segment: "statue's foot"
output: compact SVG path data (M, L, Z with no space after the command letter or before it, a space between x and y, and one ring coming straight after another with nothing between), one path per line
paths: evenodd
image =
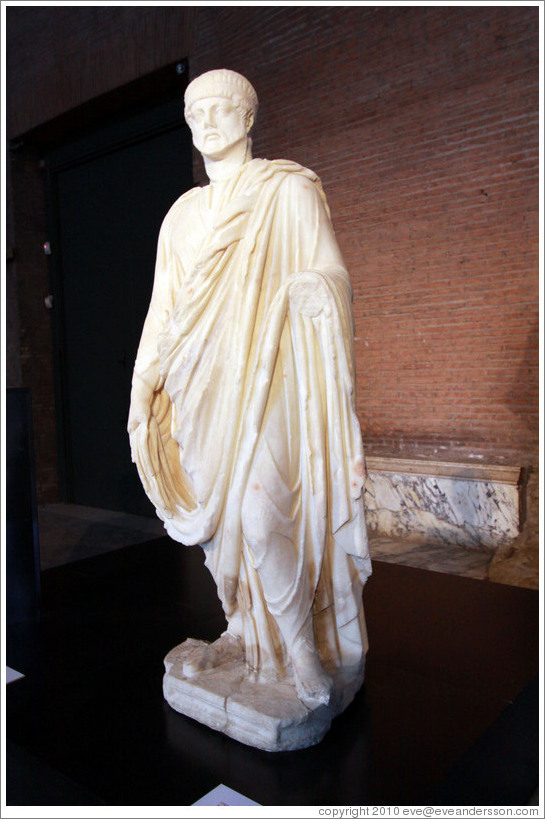
M183 658L183 673L188 677L192 677L203 671L215 668L228 662L244 659L244 652L242 646L241 640L225 632L219 639L210 644L203 643L199 642L192 646L187 652Z
M301 639L294 644L291 653L291 658L294 672L296 688L299 699L306 705L312 708L330 703L334 686L331 677L324 671L314 644L307 640Z

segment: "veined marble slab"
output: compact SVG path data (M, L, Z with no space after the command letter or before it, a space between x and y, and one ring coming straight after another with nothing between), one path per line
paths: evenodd
M466 548L493 551L516 538L520 530L520 468L501 466L471 465L389 458L367 458L368 475L365 486L365 500L368 529L377 535L421 540L424 536L430 543L456 544Z

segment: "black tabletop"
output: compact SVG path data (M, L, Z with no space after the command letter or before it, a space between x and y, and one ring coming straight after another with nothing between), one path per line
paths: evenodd
M525 804L537 784L538 732L539 599L536 591L377 562L363 594L371 645L364 686L318 746L293 752L269 753L248 747L171 710L162 697L163 656L187 637L214 640L226 626L213 582L204 565L202 551L162 538L43 572L40 618L8 625L8 664L25 673L25 678L7 686L6 703L8 753L7 805L190 805L221 782L263 805L324 805Z

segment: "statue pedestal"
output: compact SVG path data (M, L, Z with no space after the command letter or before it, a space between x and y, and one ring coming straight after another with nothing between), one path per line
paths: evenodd
M170 651L165 660L166 671L163 682L164 697L173 709L233 738L248 745L268 751L294 750L311 746L320 742L330 727L332 719L344 710L353 699L363 680L363 666L333 674L335 690L329 706L320 705L313 710L308 707L298 698L293 679L288 677L278 682L260 682L241 659L232 660L189 677L183 671L183 643ZM193 646L198 642L191 640Z

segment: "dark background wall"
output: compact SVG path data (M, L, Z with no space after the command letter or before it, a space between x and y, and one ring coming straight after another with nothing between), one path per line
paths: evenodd
M538 8L526 7L155 7L60 7L11 7L7 9L7 134L11 142L8 194L7 363L8 384L30 386L33 398L38 495L41 502L58 499L51 317L42 300L49 291L48 271L42 248L46 229L41 157L45 144L64 138L77 121L90 124L112 114L112 92L121 103L136 80L154 76L178 60L188 58L190 77L214 67L230 67L246 75L257 89L261 105L254 137L254 156L289 158L319 173L331 207L334 225L354 286L359 413L367 451L461 458L538 466ZM199 158L195 158L196 183L205 183Z

